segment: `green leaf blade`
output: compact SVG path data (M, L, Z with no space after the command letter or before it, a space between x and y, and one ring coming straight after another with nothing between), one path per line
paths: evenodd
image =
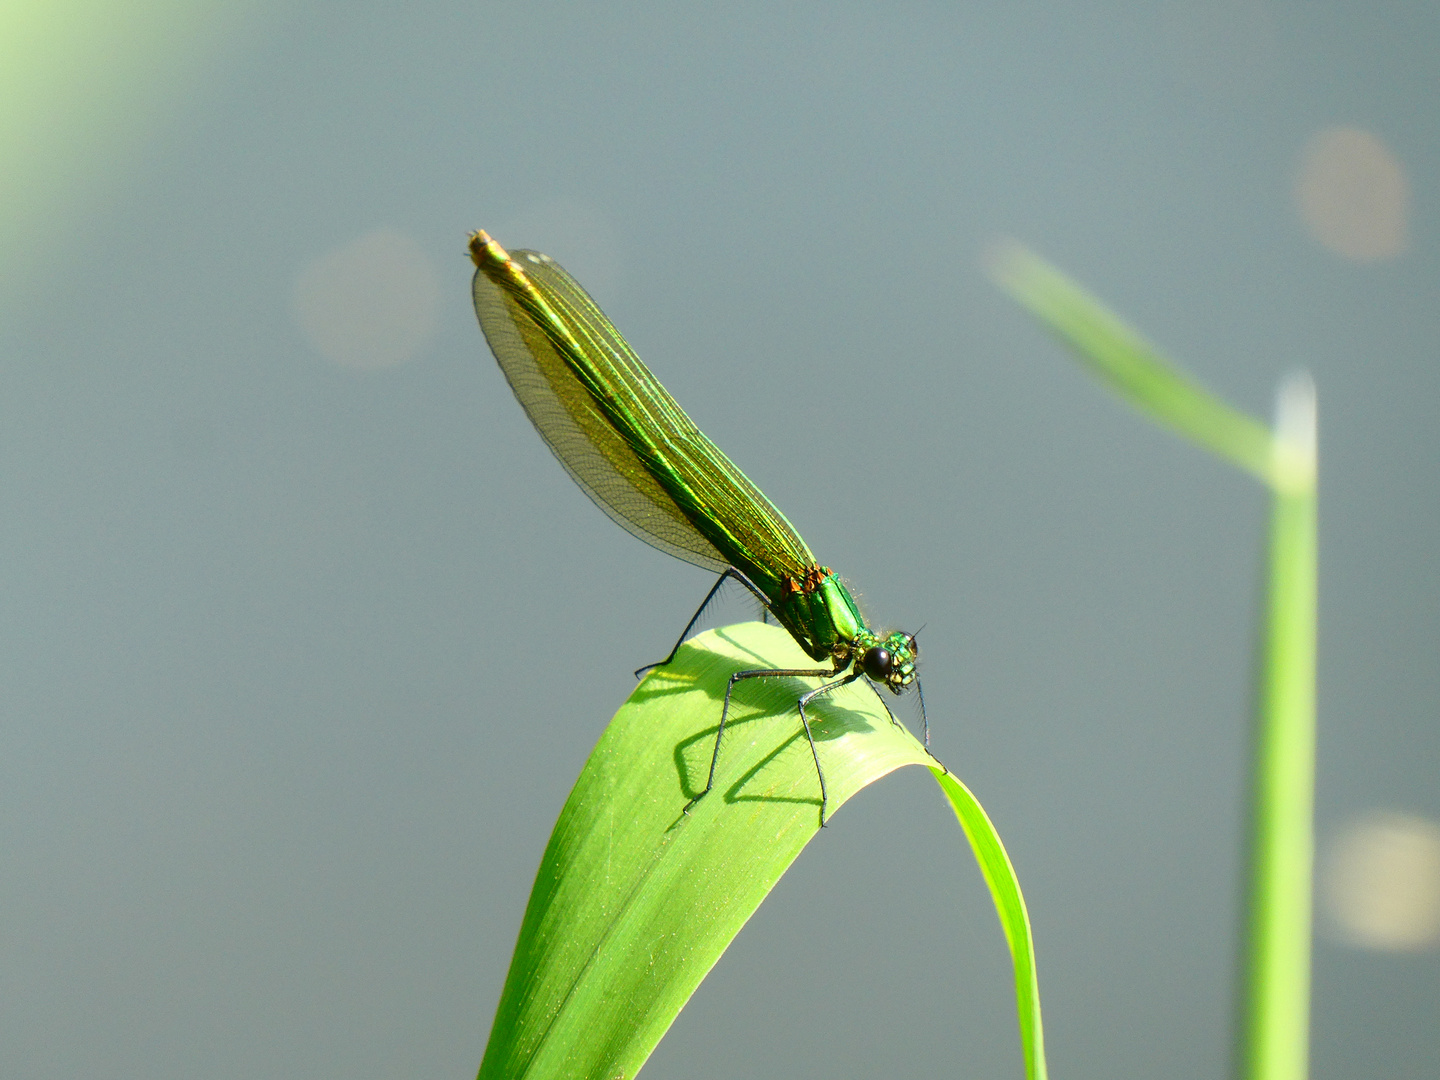
M794 701L815 679L758 679L737 683L713 790L684 815L683 805L703 788L726 683L736 669L809 665L790 636L775 626L752 623L703 634L685 645L673 663L652 672L620 710L592 753L557 823L539 869L479 1075L481 1080L564 1077L632 1078L729 943L819 828L820 789ZM825 771L831 816L859 789L905 764L943 770L908 731L892 723L873 690L857 681L807 708ZM1027 922L1019 955L1033 957ZM962 824L975 818L969 796ZM1005 859L1010 889L1020 895Z

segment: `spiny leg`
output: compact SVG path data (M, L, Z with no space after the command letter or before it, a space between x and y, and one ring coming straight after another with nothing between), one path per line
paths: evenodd
M769 677L829 677L835 674L834 669L751 669L733 673L729 678L716 735L707 781L704 789L687 802L682 812L688 814L691 808L712 789L732 692L736 682L746 679ZM812 738L810 743L813 754L816 750ZM823 777L822 773L822 817L823 821ZM809 733L808 722L805 726L808 739ZM815 760L819 770L818 753ZM801 715L803 723L805 719L802 708Z
M872 690L876 695L879 701L889 717L893 725L903 727L904 725L899 721L881 693L879 687L871 680L867 677L865 682Z
M923 688L917 677L915 684L921 710L924 735L923 745L927 754L941 766L943 771L948 775L949 771L947 766L931 751L929 744L928 719L926 713L923 694Z
M929 744L928 718L923 693L923 687L918 678L914 681L922 717L923 741L923 747L928 755L940 766L945 774L949 775L949 768L932 751Z
M644 665L634 672L636 679L652 668L668 665L673 659L695 625L727 579L735 580L745 587L760 601L763 610L768 616L769 608L769 599L743 574L733 567L727 569L721 574L687 624L669 654L664 660Z
M928 755L940 765L948 775L948 767L934 755L929 746L928 720L923 697L923 688L917 678L915 685L922 717L923 747ZM879 688L874 682L867 678L866 682L876 694L877 698L885 709L894 725L904 727L889 707Z

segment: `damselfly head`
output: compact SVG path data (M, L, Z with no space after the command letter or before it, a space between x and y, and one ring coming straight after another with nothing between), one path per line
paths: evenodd
M883 683L897 695L914 680L916 673L915 661L917 652L913 636L900 632L894 632L881 639L876 640L861 652L859 660L861 668L870 679Z

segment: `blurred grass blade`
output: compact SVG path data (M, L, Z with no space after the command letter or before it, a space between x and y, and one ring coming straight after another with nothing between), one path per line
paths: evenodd
M1313 840L1317 583L1316 415L1314 387L1303 375L1282 386L1277 414L1276 457L1277 486L1271 520L1268 592L1255 759L1245 996L1241 1021L1241 1075L1256 1080L1306 1080L1308 1058Z
M561 814L541 862L480 1072L481 1080L588 1077L631 1080L711 967L818 828L819 795L813 761L796 716L797 680L754 680L737 685L713 792L683 816L681 808L704 784L721 699L730 673L743 668L793 665L802 654L792 638L777 626L749 623L703 634L684 645L673 664L653 671L622 706L590 757ZM815 703L812 727L826 772L832 814L860 789L904 764L940 769L908 731L893 725L873 691L854 683ZM1011 866L984 812L958 781L942 775L941 782L982 864L1015 958L1028 1076L1035 1080L1045 1076L1033 951L1024 905ZM736 1072L764 1075L737 1047Z
M1311 956L1317 594L1317 449L1315 392L1308 376L1292 377L1281 389L1274 435L1262 423L1220 401L1182 374L1096 299L1055 268L1018 244L1008 243L993 251L989 265L994 278L1077 353L1094 371L1144 413L1172 427L1264 480L1274 492L1269 543L1266 611L1253 773L1246 917L1247 931L1236 1060L1237 1074L1252 1080L1304 1080L1307 1074Z
M1262 423L1222 402L1183 373L1099 301L1055 267L1017 243L1005 242L990 252L989 267L993 278L1064 342L1104 380L1148 417L1171 427L1266 481L1272 482L1271 435Z

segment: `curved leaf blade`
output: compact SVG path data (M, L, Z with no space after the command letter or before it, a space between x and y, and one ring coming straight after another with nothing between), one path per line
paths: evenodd
M952 773L936 772L936 778L949 801L971 845L992 895L1011 954L1014 968L1017 1012L1028 1080L1046 1080L1048 1073L1044 1054L1043 1031L1034 945L1027 909L1011 862L1000 838L984 809L965 785Z
M792 638L775 626L751 623L706 633L687 643L669 666L651 672L617 714L592 753L560 816L541 863L479 1075L481 1080L562 1077L633 1078L699 983L819 827L819 791L814 764L796 713L795 698L815 680L760 679L737 683L713 790L685 815L680 810L703 787L728 676L742 668L807 666ZM891 722L874 691L853 683L815 703L812 727L824 766L832 816L856 791L903 765L918 764L944 772L907 730ZM1019 970L1025 959L1021 1028L1027 1035L1026 1058L1030 1080L1044 1077L1033 954L1017 882L984 812L956 780L945 791L982 859Z

